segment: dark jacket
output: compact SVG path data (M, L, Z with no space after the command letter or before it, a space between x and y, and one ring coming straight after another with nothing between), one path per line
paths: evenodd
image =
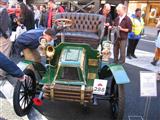
M34 17L34 13L30 10L29 9L25 15L21 15L20 21L27 29L28 30L34 29L35 27Z
M3 36L4 38L4 34L8 35L9 37L9 16L7 12L6 8L0 6L0 36Z
M4 55L0 52L0 68L8 73L14 77L18 77L19 78L23 76L24 74L20 69L14 62L10 60Z
M43 34L44 29L40 28L42 29L38 28L40 29L36 29L30 30L28 31L23 33L19 36L18 37L15 42L14 47L18 55L23 49L27 48L34 49L38 48L39 44L39 39Z
M40 19L40 24L41 26L46 28L47 27L48 19L48 12L46 11L42 11Z
M106 17L106 21L105 22L110 24L112 27L112 18L110 14L108 16L104 16ZM108 34L108 27L105 27L105 30L104 35L107 36ZM109 34L110 34L110 33L109 32Z
M122 28L129 29L129 32L126 32L120 31L120 38L118 39L123 40L127 40L128 36L128 33L132 31L132 23L129 17L127 16L125 16L123 20L122 20L120 24L119 23L119 17L116 18L115 21L114 25L117 26L121 26Z

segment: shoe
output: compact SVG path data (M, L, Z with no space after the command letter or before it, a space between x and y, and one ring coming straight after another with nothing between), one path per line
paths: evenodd
M156 63L153 61L150 63L155 66L156 66Z
M134 58L136 58L138 57L134 55L130 55Z
M132 59L130 55L127 56L128 59Z
M152 59L154 60L150 63L155 66L156 66L156 65L158 61L159 60Z

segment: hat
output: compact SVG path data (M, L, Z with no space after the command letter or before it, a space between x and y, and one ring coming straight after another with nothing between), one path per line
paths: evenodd
M55 28L47 28L44 32L44 33L53 37L56 36L57 32Z

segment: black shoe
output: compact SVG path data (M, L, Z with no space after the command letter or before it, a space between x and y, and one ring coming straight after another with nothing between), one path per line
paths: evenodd
M127 56L128 59L132 59L130 55Z
M138 57L134 55L130 55L134 58L136 58Z
M155 66L156 66L157 61L156 63L156 61L152 61L151 64Z
M156 66L156 65L158 61L158 59L157 61L154 57L153 60L151 63L152 65Z

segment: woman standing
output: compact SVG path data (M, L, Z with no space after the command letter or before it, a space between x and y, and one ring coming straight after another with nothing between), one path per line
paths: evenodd
M35 27L34 17L34 13L23 3L20 3L20 21L27 29L27 31L31 29L34 29Z
M160 33L159 31L158 36L156 42L155 56L154 57L152 62L151 63L152 65L156 66L157 63L160 59ZM158 28L160 28L160 19L159 17L158 22L156 26Z

